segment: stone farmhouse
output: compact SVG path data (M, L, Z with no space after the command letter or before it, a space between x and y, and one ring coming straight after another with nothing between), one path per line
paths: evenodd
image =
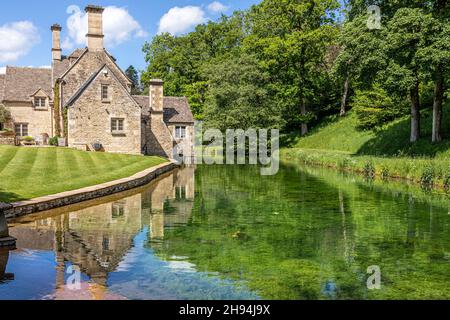
M194 139L194 119L186 97L164 97L163 80L152 80L150 84L149 96L131 96L131 82L126 75L117 64L115 59L103 46L103 7L89 5L85 9L88 15L87 48L77 49L68 56L62 55L61 42L61 26L56 24L51 27L53 43L52 50L52 69L6 67L6 74L0 76L0 103L10 110L12 121L0 125L0 129L10 129L20 138L32 136L40 144L48 144L48 137L57 136L57 127L66 140L68 147L89 151L100 151L118 153L155 155L171 158L176 154L192 158Z

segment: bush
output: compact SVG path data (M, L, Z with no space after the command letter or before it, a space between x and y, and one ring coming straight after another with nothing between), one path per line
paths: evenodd
M49 138L49 145L54 146L58 146L58 137L51 137L53 138Z
M431 186L434 184L435 172L434 168L432 166L428 166L423 170L422 175L420 181L422 186Z
M21 139L26 142L32 142L36 140L32 137L30 136L26 136Z
M385 90L378 87L376 87L369 91L357 91L352 103L352 106L356 113L358 118L358 129L363 130L367 130L376 129L393 120L406 114L408 109L407 104L402 100L389 97Z
M0 123L5 123L11 120L12 119L10 111L2 104L0 104Z
M376 174L375 168L373 163L371 162L367 162L364 166L363 172L365 177L370 179L374 179Z

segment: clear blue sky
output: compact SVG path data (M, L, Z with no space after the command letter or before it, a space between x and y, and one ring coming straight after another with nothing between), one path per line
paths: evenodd
M166 17L162 30L173 30L172 33L179 34L192 30L194 24L198 21L204 21L208 19L217 19L223 10L225 14L229 14L236 10L245 9L261 1L257 0L220 0L213 6L209 6L216 0L109 0L77 0L52 0L30 1L20 0L16 1L2 1L1 5L0 26L0 71L5 65L28 66L47 66L51 64L51 37L50 26L54 23L59 23L63 27L62 40L67 40L66 48L85 47L79 44L80 37L85 33L77 29L76 11L67 12L70 5L78 6L82 11L79 15L84 13L84 7L88 4L93 4L105 6L113 6L122 9L119 13L129 12L122 18L110 17L109 30L125 31L123 35L119 36L119 32L114 31L115 35L108 40L107 48L117 59L120 66L124 69L131 64L142 70L145 66L144 56L141 49L144 42L149 41L158 31L159 24L162 17L175 7L183 8L188 6L192 8L185 10L174 10ZM71 15L75 15L72 20L72 28L68 28L68 20ZM66 54L70 53L71 49L67 49L62 53ZM73 34L68 34L71 29Z

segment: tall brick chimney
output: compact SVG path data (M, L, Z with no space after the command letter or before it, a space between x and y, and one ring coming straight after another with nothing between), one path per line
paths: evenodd
M150 80L150 98L150 111L153 112L163 112L163 104L164 90L163 88L164 84L163 80L157 79L154 79Z
M59 24L55 24L51 26L52 36L52 60L54 60L61 61L62 55L61 43L60 36L62 28Z
M93 51L101 51L104 49L103 40L104 36L103 31L103 14L104 8L99 6L88 5L85 9L88 15L88 34L86 35L87 39L88 50Z

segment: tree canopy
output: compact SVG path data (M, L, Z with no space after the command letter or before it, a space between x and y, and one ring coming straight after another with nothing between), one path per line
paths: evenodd
M450 4L444 0L425 1L421 0L368 1L364 0L264 0L245 11L236 11L231 15L197 26L193 32L179 36L164 34L155 36L143 49L148 66L142 75L142 83L147 85L151 78L164 78L166 94L177 96L187 96L196 119L205 121L207 125L222 129L230 128L271 127L287 132L298 131L303 135L326 116L337 114L344 116L353 107L358 116L361 130L373 130L398 118L411 115L411 143L421 138L420 122L422 113L430 110L433 114L433 143L442 140L441 125L446 112L444 106L448 98L448 84L450 60ZM367 24L373 14L369 9L372 4L379 6L380 27L372 28Z

